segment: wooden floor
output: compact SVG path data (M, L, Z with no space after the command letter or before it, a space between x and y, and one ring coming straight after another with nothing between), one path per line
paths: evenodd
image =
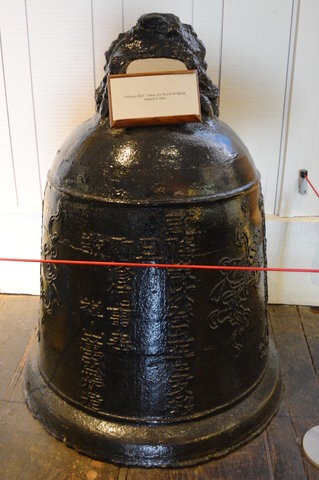
M285 390L282 404L278 413L266 430L252 442L224 458L192 468L170 470L127 468L95 461L68 448L47 433L31 415L27 409L22 392L22 382L23 370L30 346L35 339L39 297L0 295L0 366L1 370L0 385L0 480L23 480L49 480L53 479L92 480L106 479L129 480L189 480L234 479L238 480L287 479L319 479L319 472L303 458L301 451L301 440L307 429L319 423L319 308L285 306L270 306L270 319L272 332L279 352Z

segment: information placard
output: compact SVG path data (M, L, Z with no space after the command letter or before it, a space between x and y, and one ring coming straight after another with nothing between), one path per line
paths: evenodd
M183 70L179 71L155 72L130 74L108 75L110 122L111 127L122 127L143 125L166 124L201 121L201 113L197 70Z

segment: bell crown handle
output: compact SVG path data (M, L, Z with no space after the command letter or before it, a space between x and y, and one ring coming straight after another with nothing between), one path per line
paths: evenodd
M189 70L194 69L198 71L200 98L202 112L213 117L219 114L218 105L219 91L217 87L211 80L207 73L207 64L205 60L206 49L190 25L182 24L177 16L170 14L151 13L141 16L134 27L124 33L120 34L117 39L113 41L109 48L105 53L106 63L104 69L105 75L95 94L97 112L103 117L108 116L108 93L107 80L108 74L120 74L125 73L129 64L134 60L152 58L166 58L179 60L183 62Z

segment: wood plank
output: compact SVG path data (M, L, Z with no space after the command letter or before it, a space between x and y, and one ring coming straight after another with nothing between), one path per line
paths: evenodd
M299 1L298 32L295 53L290 106L285 162L280 210L280 216L302 216L318 215L319 211L318 199L310 189L307 195L299 195L298 190L298 170L303 168L308 169L310 179L317 187L319 183L319 168L318 155L319 151L318 118L317 106L319 101L318 81L319 71L318 57L317 49L313 47L319 43L319 2L315 0Z
M282 374L287 396L287 404L294 423L299 441L308 428L319 422L319 387L316 375L314 371L311 359L300 321L297 309L292 306L276 306L272 305L269 309L269 313L281 363Z
M269 461L265 447L266 438L264 432L254 440L220 461L225 472L225 478L234 479L234 478L247 479L272 479L272 468Z
M277 480L287 479L292 480L297 480L306 479L307 477L303 464L301 454L300 445L297 443L295 433L289 412L285 400L283 400L279 411L268 427L266 432L270 451L270 455L273 468L274 479Z
M272 480L281 480L286 478L298 480L307 479L300 452L300 448L297 442L294 428L285 400L286 394L284 390L283 397L280 404L279 410L271 421L264 433L266 440L265 444L268 451L271 468L271 476ZM271 320L268 324L270 338L276 343L274 336Z
M34 419L28 410L25 402L22 389L23 367L27 356L23 354L23 359L18 370L18 376L12 384L7 396L0 404L1 408L0 415L0 450L1 478L5 480L32 480L36 478L67 480L100 480L105 479L114 480L118 478L119 469L117 466L97 461L78 453L57 440L46 432L39 422ZM10 351L19 347L14 342L10 344L7 343L7 347Z
M41 425L32 416L23 400L21 376L14 393L2 409L0 416L1 421L0 440L0 463L2 467L2 478L10 480L17 479L33 480L35 478L40 478L66 480L76 480L80 479L93 480L104 479L117 480L119 467L113 465L97 461L80 454L66 446L47 433Z
M225 472L222 465L215 461L194 467L178 469L158 469L158 468L147 470L140 468L128 468L122 467L120 470L124 480L187 480L191 479L210 480L213 478L215 480L226 480L231 477L225 477Z
M228 123L240 136L247 146L256 162L256 166L260 170L265 200L266 213L273 213L275 198L281 139L281 130L284 104L292 6L292 0L284 0L280 2L276 0L261 1L249 0L226 0L224 6L224 19L222 53L221 96L221 118Z
M192 24L192 0L176 0L173 2L170 0L152 0L152 3L147 0L134 0L134 2L130 0L123 0L124 12L123 10L124 20L124 31L134 26L137 20L141 15L154 12L161 13L171 13L177 15L183 23Z
M0 398L4 397L9 383L13 376L25 349L31 333L37 324L39 303L39 297L31 296L17 296L13 295L9 296L1 295L0 300L3 304L0 304L0 363L1 367L0 386Z
M295 431L297 443L301 451L301 445L302 439L307 430L313 426L319 424L319 386L303 331L298 312L296 307L288 306L270 306L269 313L281 363L282 375L286 393L286 401ZM303 462L309 478L318 478L313 476L313 469L304 458Z
M267 453L265 449L265 443L266 439L265 434L262 434L248 444L240 448L229 455L218 460L214 460L210 462L194 467L179 469L157 469L147 470L139 468L129 468L127 472L127 480L179 480L198 479L205 480L218 479L223 480L241 478L264 480L272 479L271 473L272 467L267 457Z
M319 308L313 307L306 307L298 306L298 310L303 328L310 353L314 369L316 373L319 382Z
M317 468L306 460L303 461L307 462L306 471L307 469L307 476L308 480L318 480L319 476L319 473L318 468Z
M307 429L311 427L316 419L318 420L319 405L319 387L302 329L296 307L290 306L272 305L269 309L269 313L281 363L282 374L287 396L287 403L298 437L299 442Z
M68 1L60 0L45 2L41 0L28 0L27 5L31 63L38 146L42 184L44 188L47 172L51 165L56 152L73 129L95 112L94 91L94 68L92 42L92 29L91 6L90 0L72 0Z
M3 54L3 61L6 83L6 90L14 166L17 189L18 202L19 206L34 206L41 205L41 193L40 188L37 150L32 91L28 45L27 21L24 0L13 0L9 2L0 2L1 31ZM9 183L10 177L4 177Z
M315 373L319 382L319 307L307 307L297 306L298 310L305 335L313 366ZM308 479L313 480L318 479L319 475L319 472L317 468L305 460L307 463ZM319 424L319 420L318 422L315 424Z

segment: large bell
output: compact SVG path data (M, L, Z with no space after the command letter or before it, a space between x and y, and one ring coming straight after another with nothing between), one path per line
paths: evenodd
M265 273L253 271L220 271L44 264L41 273L41 305L37 353L28 359L25 380L27 402L32 412L52 434L77 450L96 458L127 465L154 466L181 466L193 464L225 454L260 433L277 409L281 391L278 360L274 346L269 340L267 322L267 282ZM260 178L248 151L236 134L218 119L218 90L206 75L205 48L189 25L183 25L174 15L150 14L140 18L136 26L115 40L106 54L106 75L96 94L98 113L75 130L58 152L49 174L44 198L42 252L44 258L214 265L266 266L265 225ZM203 122L175 125L114 129L109 128L107 78L108 73L124 73L131 60L152 57L173 58L198 71Z

